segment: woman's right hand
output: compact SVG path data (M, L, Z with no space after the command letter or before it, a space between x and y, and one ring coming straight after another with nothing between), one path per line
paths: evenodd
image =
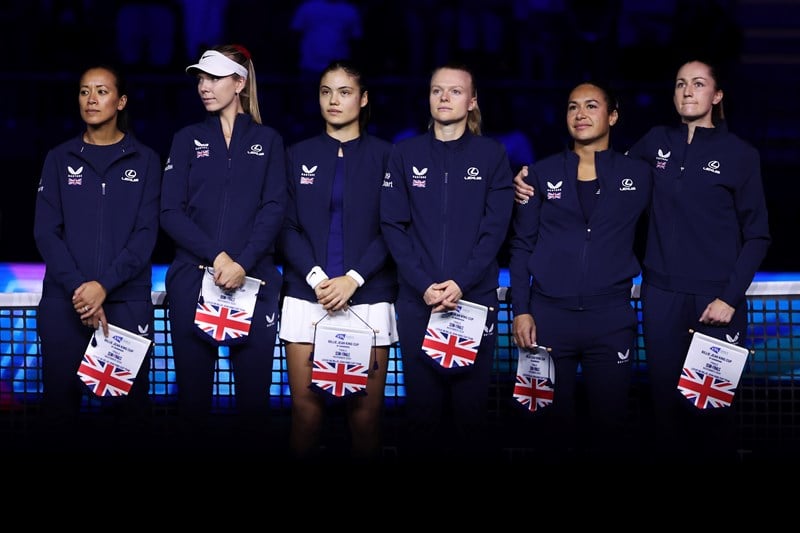
M358 287L358 285L354 278L344 275L325 280L319 283L314 290L317 297L317 302L329 313L348 309L348 303Z
M245 283L246 271L225 252L221 252L215 259L213 264L214 272L214 280L216 285L224 290L232 290L237 289Z

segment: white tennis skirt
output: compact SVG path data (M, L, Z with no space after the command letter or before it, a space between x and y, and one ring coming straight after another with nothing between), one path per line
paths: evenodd
M376 346L386 346L396 343L398 339L396 316L394 304L385 302L373 304L362 304L351 306L345 311L339 311L329 315L320 304L286 296L283 302L280 323L279 338L285 342L299 342L314 343L315 325L320 321L328 326L335 325L352 328L363 328L368 326L376 331Z

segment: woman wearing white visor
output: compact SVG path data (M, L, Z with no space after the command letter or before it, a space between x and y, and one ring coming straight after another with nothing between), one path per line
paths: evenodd
M227 291L241 288L247 276L262 280L246 340L229 346L230 361L235 375L235 400L244 436L260 437L266 435L273 359L278 320L278 301L282 277L274 261L274 245L282 224L287 201L284 144L278 131L261 123L256 90L256 79L250 53L241 45L223 45L205 52L197 63L186 68L187 72L196 76L198 94L209 115L204 121L186 127L175 133L164 173L160 219L164 230L176 243L176 254L165 278L174 355L179 410L189 445L203 444L207 435L207 418L213 407L213 379L220 346L204 338L194 322L204 271L199 266L213 267L214 284Z

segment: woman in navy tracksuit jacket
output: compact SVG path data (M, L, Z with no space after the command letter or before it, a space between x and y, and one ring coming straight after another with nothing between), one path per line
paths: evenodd
M497 291L499 270L497 256L506 236L512 209L511 170L505 149L499 142L480 135L480 117L474 80L470 72L461 65L434 70L429 95L432 123L428 132L397 144L391 156L381 199L381 224L385 239L398 266L400 288L396 305L406 391L406 410L410 426L405 433L409 455L426 453L432 458L445 458L439 453L451 446L454 454L465 455L485 453L488 392L496 335ZM461 298L490 307L475 364L458 373L437 368L421 349L431 312L453 309ZM454 435L447 431L450 420L454 426ZM456 440L449 442L440 438L454 436Z
M577 372L580 365L586 389L590 426L588 449L607 459L626 447L622 439L626 417L637 324L636 312L630 302L633 279L641 272L634 250L636 230L640 218L649 206L652 184L651 172L646 164L628 158L610 148L610 129L618 119L618 105L607 89L593 83L583 83L573 89L569 96L566 119L574 147L542 160L531 167L526 180L536 191L527 203L516 205L510 249L511 302L513 306L515 343L528 348L538 345L549 347L554 367L554 397L548 419L553 422L548 436L556 446L552 451L560 455L567 447L575 445L577 408L576 401Z
M337 153L340 147L347 162L343 196L353 209L344 211L345 240L343 252L346 265L350 265L364 280L348 301L353 305L394 300L397 290L396 270L381 236L378 220L380 194L374 203L369 200L371 181L375 176L364 169L379 170L382 179L392 144L363 132L359 138L343 143L324 133L292 146L288 149L287 166L297 172L290 174L290 196L293 200L287 212L287 226L283 233L281 251L284 262L284 295L316 302L316 296L306 277L318 266L324 263L327 252L331 183L322 183L325 176L330 178L336 167ZM302 164L315 165L316 188L300 186ZM330 272L320 272L321 277L329 277ZM326 194L319 194L324 186Z
M682 122L678 127L656 126L629 150L629 156L647 161L654 168L655 186L643 270L642 301L645 348L656 420L656 442L668 453L691 444L699 447L699 453L721 458L726 451L730 459L735 439L731 408L718 408L699 411L676 389L690 341L690 329L742 346L747 328L746 291L765 256L771 240L758 152L750 144L728 131L722 112L723 92L714 68L701 60L684 63L677 74L673 100ZM679 424L698 426L687 434Z
M151 255L158 235L158 211L162 162L155 151L137 141L127 129L125 109L127 99L123 78L109 66L89 68L83 73L80 84L79 103L86 130L83 134L52 149L46 156L37 195L34 228L35 241L46 267L37 319L42 355L43 401L48 420L63 430L74 430L74 417L78 414L84 388L76 372L96 327L110 323L152 339ZM122 403L123 413L141 419L147 415L150 361L148 353L127 396L112 399L112 403Z
M249 52L239 45L225 45L205 52L198 64L188 67L186 72L197 73L199 95L210 114L204 121L184 128L175 134L164 173L161 207L161 226L176 243L176 255L167 272L166 283L180 412L187 431L201 430L212 407L213 381L219 347L204 339L194 325L194 315L204 272L199 266L212 266L217 286L232 290L244 284L244 275L262 280L247 341L228 348L234 374L236 407L244 431L255 430L254 437L266 428L273 359L278 321L278 305L281 277L274 260L275 245L284 217L286 202L285 152L281 136L272 128L261 124L257 105L256 80Z
M284 263L284 292L280 336L285 345L292 404L290 451L298 459L316 457L326 404L324 395L312 387L312 356L315 334L314 324L324 318L331 327L373 328L372 354L375 363L368 371L364 394L348 394L346 411L352 457L359 460L377 460L381 446L381 419L390 345L397 342L395 302L397 290L396 269L380 231L380 199L383 179L392 145L366 133L370 97L360 71L351 61L335 60L321 73L319 85L319 107L325 122L325 132L297 143L287 149L289 204L280 246Z

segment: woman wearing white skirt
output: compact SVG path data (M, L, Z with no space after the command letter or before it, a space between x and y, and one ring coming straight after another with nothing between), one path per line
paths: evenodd
M330 395L312 384L314 341L320 324L334 328L372 331L366 387L345 397L352 458L360 461L379 459L381 446L381 423L389 348L398 340L394 306L397 290L396 270L380 232L380 193L391 144L366 133L369 104L368 95L359 70L348 61L333 61L322 74L319 87L320 112L325 120L325 131L317 136L298 142L287 150L288 184L290 199L280 245L284 258L284 295L279 336L285 344L292 404L289 448L295 459L312 459L318 456L323 418Z

